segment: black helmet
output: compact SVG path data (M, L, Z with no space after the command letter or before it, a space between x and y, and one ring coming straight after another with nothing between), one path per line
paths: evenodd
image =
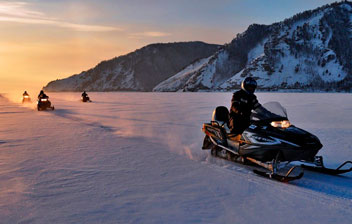
M255 79L251 77L247 77L242 81L241 86L241 88L245 91L250 94L253 94L254 93L257 86L257 83Z

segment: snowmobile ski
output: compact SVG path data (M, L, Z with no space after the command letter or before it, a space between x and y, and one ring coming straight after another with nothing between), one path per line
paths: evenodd
M352 166L349 169L341 169L344 167L348 164L352 164L352 161L347 161L343 163L338 167L335 169L325 167L324 163L323 162L323 157L321 156L316 156L313 165L310 165L302 164L301 167L308 170L326 174L331 175L338 175L346 173L352 171Z

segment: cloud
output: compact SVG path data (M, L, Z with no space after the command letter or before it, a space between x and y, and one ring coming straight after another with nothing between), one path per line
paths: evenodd
M0 2L0 14L5 15L11 16L30 17L43 17L44 15L43 13L27 9L26 8L29 4L25 2Z
M64 21L54 18L47 17L44 13L37 11L29 9L29 4L25 2L0 2L0 22L12 22L28 24L35 24L50 25L54 26L67 28L72 29L78 31L103 32L110 31L122 31L122 29L117 27L108 26L92 25L71 23L71 22Z
M114 31L122 31L122 29L116 27L102 26L92 25L76 24L62 21L43 19L22 18L20 17L12 17L0 16L0 21L7 22L12 22L30 24L55 25L53 26L55 26L73 29L79 31L90 31L95 32Z
M145 31L147 32L133 33L128 36L131 38L135 38L152 37L164 37L172 35L170 34L172 33L168 33L156 31Z

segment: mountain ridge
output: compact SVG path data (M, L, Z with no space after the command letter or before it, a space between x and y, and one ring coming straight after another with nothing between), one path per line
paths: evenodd
M50 81L43 90L52 91L140 91L151 91L154 86L181 70L189 64L201 58L211 56L220 46L197 41L192 42L158 43L145 46L130 53L101 62L93 68L60 80Z
M352 66L350 62L352 58L352 2L344 1L323 6L314 10L310 10L297 14L292 17L270 25L251 24L246 31L236 36L230 43L225 45L220 51L213 55L212 60L202 65L197 65L201 68L191 72L187 69L179 72L177 76L183 78L182 82L172 77L157 85L152 91L231 91L239 88L244 77L250 76L256 79L258 83L258 89L269 91L276 90L290 90L305 89L309 91L351 91L352 81ZM219 80L219 76L223 77L228 80Z

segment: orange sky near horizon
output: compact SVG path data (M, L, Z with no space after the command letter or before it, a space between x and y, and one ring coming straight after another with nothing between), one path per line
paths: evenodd
M123 46L111 44L109 38L105 38L95 33L83 33L62 28L38 25L39 24L18 24L0 22L0 30L6 31L0 38L0 92L6 92L17 87L21 89L27 86L27 88L40 88L45 85L50 81L60 78L64 78L90 68L102 61L127 53L137 47L139 47L122 40L118 40Z
M76 15L72 18L60 18L48 16L45 11L41 11L28 2L12 2L0 0L0 93L11 91L21 91L25 89L40 89L50 81L67 77L93 67L103 60L107 60L128 53L151 43L197 40L197 35L206 36L209 41L214 40L224 44L225 35L221 40L215 35L219 29L197 27L197 34L190 32L193 28L186 25L182 27L174 27L178 34L172 35L172 29L167 32L158 31L154 29L146 29L145 24L124 23L123 25L101 25L91 24ZM86 13L91 13L94 9L82 4ZM226 36L231 40L232 32L228 32ZM214 35L204 35L210 32ZM79 5L74 5L79 8Z

